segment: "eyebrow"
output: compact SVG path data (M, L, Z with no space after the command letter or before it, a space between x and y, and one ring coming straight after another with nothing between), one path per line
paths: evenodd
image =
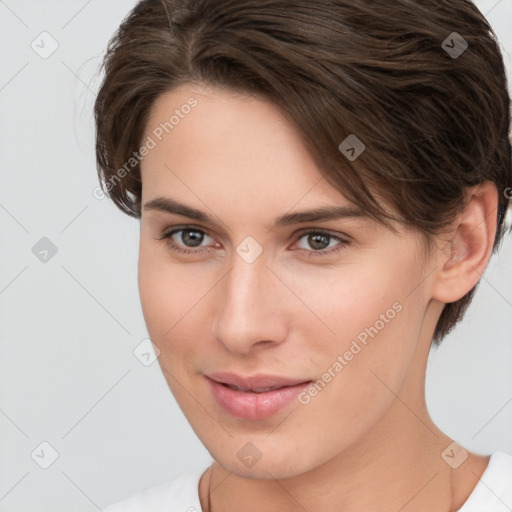
M354 206L322 206L314 209L303 211L288 213L278 217L274 221L273 225L276 227L282 227L298 223L315 222L334 220L353 217L361 218L368 217L368 214L363 210ZM173 199L159 196L149 201L144 204L144 210L155 210L167 213L180 215L186 217L202 222L214 224L215 222L211 216L204 212L179 202Z

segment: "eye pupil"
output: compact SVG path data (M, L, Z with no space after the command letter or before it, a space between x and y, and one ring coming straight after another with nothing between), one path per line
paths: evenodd
M330 236L325 234L312 234L307 238L309 238L309 242L311 246L313 248L321 250L326 248L329 244L329 240Z
M181 238L183 243L192 247L194 247L200 245L203 239L204 235L204 234L198 231L190 230L182 230L182 234ZM192 236L189 235L192 234ZM191 242L190 244L188 243Z

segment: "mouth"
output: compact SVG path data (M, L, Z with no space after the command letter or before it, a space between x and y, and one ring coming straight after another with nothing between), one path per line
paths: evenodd
M231 374L212 374L206 377L213 396L222 410L239 419L253 420L262 420L270 417L291 404L299 393L308 387L314 381L310 380L290 379L273 376L264 376L260 375L248 378L244 378Z
M293 386L307 382L311 382L311 379L301 379L282 377L277 375L263 374L259 374L244 377L233 373L225 372L219 372L205 375L210 379L238 390L252 392L264 392L275 389L279 389L285 387Z
M222 385L238 391L249 393L262 393L278 389L282 389L285 387L290 387L288 386L274 386L262 388L244 388L229 384L221 382L218 383Z

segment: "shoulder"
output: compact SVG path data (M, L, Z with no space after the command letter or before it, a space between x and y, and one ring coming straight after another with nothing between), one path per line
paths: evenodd
M491 456L487 467L473 491L465 503L457 512L480 512L485 510L487 512L510 512L512 509L512 455L507 454L500 452L495 452Z
M198 487L201 476L207 470L209 466L205 466L182 474L178 478L149 487L129 496L102 509L105 512L143 512L201 512L201 508L199 498Z

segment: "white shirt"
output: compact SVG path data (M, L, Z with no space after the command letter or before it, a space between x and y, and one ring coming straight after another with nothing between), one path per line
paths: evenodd
M104 508L102 512L202 512L199 499L198 487L201 476L208 469L209 465L182 474L177 479L146 488L124 499ZM490 456L489 463L481 478L467 500L458 512L512 512L512 456L501 452L496 452Z

